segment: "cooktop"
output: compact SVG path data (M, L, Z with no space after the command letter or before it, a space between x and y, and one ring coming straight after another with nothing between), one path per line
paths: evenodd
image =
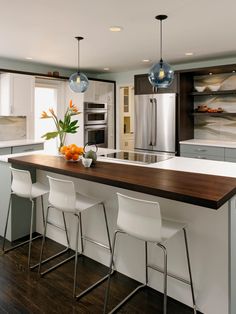
M129 162L142 163L149 164L158 162L166 160L172 158L172 156L164 155L157 155L144 153L132 152L128 152L122 151L120 152L110 153L106 155L108 158L112 158L117 159L131 161Z

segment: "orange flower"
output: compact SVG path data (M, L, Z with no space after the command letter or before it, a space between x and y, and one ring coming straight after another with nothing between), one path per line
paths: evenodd
M55 115L53 108L49 108L49 112L53 115Z
M41 118L49 118L51 116L48 116L48 115L44 110L41 114Z
M72 110L72 111L77 113L78 111L78 110L75 106Z
M69 105L70 109L71 108L74 106L72 102L72 100L70 100Z

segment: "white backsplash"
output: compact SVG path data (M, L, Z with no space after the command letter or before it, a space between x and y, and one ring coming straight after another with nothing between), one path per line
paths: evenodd
M3 141L26 139L26 117L22 117L4 116L0 116L0 141Z

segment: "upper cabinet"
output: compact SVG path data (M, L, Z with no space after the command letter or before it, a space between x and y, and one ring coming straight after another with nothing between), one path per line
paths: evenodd
M148 79L148 74L143 74L139 75L135 75L134 77L135 95L150 94L154 93L153 92L153 88ZM177 93L178 91L178 76L179 75L175 74L174 80L170 87L166 88L162 88L158 89L158 93Z
M107 124L108 128L108 147L110 148L114 148L115 146L115 127L116 129L115 122L115 82L103 81L89 80L89 86L87 90L84 94L84 101L86 102L101 103L106 103L108 112L107 111L108 120Z
M5 73L0 76L1 93L0 100L0 115L11 116L9 115L16 116L26 116L33 112L34 94L34 86L35 78L32 76L16 74L9 73Z

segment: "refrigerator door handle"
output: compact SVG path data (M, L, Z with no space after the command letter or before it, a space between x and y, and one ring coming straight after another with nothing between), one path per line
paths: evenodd
M157 130L157 99L155 98L153 99L152 112L152 126L151 124L152 132L152 145L155 146L156 146Z
M151 124L148 129L149 129L149 138L148 143L149 141L149 146L150 146L154 145L152 143L152 135L153 137L152 132L153 132L152 129L153 129L152 127L153 123L152 119L153 113L153 100L155 99L151 98L150 99L150 106L149 113L148 117L149 121L147 121L147 125L149 123Z

